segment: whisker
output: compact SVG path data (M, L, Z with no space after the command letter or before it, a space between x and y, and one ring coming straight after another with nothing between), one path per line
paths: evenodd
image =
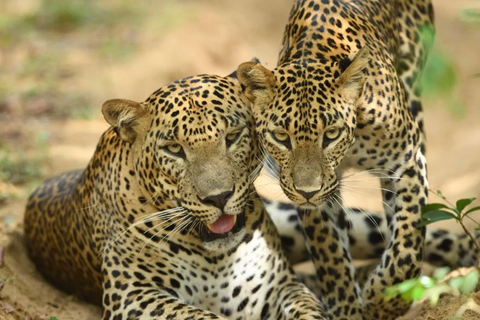
M348 186L342 185L341 188L344 189L352 191L352 193L356 193L368 196L369 197L374 199L379 200L387 207L394 212L396 211L389 205L389 204L384 201L379 199L379 198L367 193L359 191L358 189L351 188Z
M140 251L140 253L142 252L145 247L151 243L152 239L167 228L186 219L187 219L191 218L187 215L183 215L185 216L181 217L175 221L173 221L169 224L167 226L163 227L157 232L150 237L144 244ZM173 231L177 229L177 224L174 229L168 233L155 245L155 249L158 248L158 245L163 242L163 241L166 237L169 234ZM164 221L160 224L162 224L166 221ZM157 225L153 227L158 227L158 225Z
M196 219L195 220L191 225L190 229L187 234L188 237L190 234L197 226L198 225L200 224L200 221Z
M346 186L350 188L365 189L372 189L379 190L391 193L395 195L395 196L399 195L397 193L390 189L379 187L370 186L356 185L348 185Z
M159 227L167 223L171 223L170 224L169 226L177 222L178 221L172 221L177 218L183 218L185 215L186 217L185 212L187 211L185 211L180 214L178 214L167 219L161 218L157 218L149 220L151 221L146 221L149 222L158 220L162 220L161 222L149 228L145 231L142 233L145 234L155 228ZM165 228L168 227L167 225Z
M279 186L278 183L272 182L264 182L266 183L258 184L258 183L254 185L256 190L261 190L265 188L266 187L271 186L275 186L275 187Z
M393 171L392 170L376 168L371 168L373 169L369 169L358 172L355 172L351 174L345 176L342 178L347 178L361 175L368 174L378 174L384 172L389 174L388 177L392 177L396 179L398 179L401 177ZM380 177L376 176L374 176L378 178Z
M109 248L114 244L121 238L129 231L140 224L156 220L157 217L158 216L159 220L162 214L164 212L163 211L152 213L155 214L159 214L153 218L151 213L146 218L142 217L137 221L136 221L126 228L117 236L100 252L98 256L101 256L107 248ZM174 218L181 215L185 213L187 211L182 207L177 207L186 211L182 212L174 212L170 218ZM173 209L167 209L164 211L168 211Z
M188 219L178 226L178 232L177 230L176 234L180 233L189 226L192 222L192 217L189 216ZM170 234L172 235L168 238L170 239L173 234Z
M380 226L377 222L373 217L372 215L362 208L358 207L355 208L360 211L364 216L366 216L369 221L373 224L380 235L382 239L382 241L385 245L387 243L385 238L381 230Z
M253 170L249 177L250 181L255 181L258 177L260 174L263 167L263 161L261 161L259 165Z
M349 211L343 206L341 202L342 200L339 195L335 194L334 193L334 198L333 198L340 207L345 213L350 221L353 221L350 216ZM358 234L358 230L356 226L352 223L353 227L354 228L356 233Z
M141 221L145 219L153 216L158 217L166 216L177 212L185 209L182 207L174 207L176 208L169 209L162 211L153 212L153 213L140 217L133 221Z
M348 182L355 181L361 181L378 180L383 180L381 179L388 180L393 180L397 181L404 180L404 178L397 178L392 176L388 176L382 177L375 176L375 177L364 178L360 179L346 179L342 178L339 180Z
M266 148L262 145L264 144L260 144L260 151L264 158L265 167L269 168L269 170L267 170L268 174L273 177L277 180L279 180L279 173L277 169L277 165L273 160L266 150Z
M183 218L181 218L176 222L178 223L174 229L168 233L157 243L157 248L159 244L170 239L170 235L176 230L178 229L180 224L183 224L185 219L189 220L190 218L191 217L187 216ZM172 222L171 226L173 224Z
M279 190L281 191L277 191L272 194L268 194L268 198L267 196L260 196L259 194L260 198L259 199L273 200L276 201L283 201L283 199L280 199L284 197L284 195L283 191ZM253 192L250 195L254 194L257 191Z

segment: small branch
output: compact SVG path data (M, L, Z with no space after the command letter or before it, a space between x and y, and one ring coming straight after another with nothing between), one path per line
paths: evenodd
M454 208L457 207L451 203L446 197L442 195L442 196L438 194L439 193L433 191L432 189L428 189L429 191L430 192L438 197Z
M480 246L476 239L474 237L471 233L465 226L462 220L460 219L458 220L464 231L470 238L473 242L477 249L479 253L479 257L477 257L477 267L480 267Z

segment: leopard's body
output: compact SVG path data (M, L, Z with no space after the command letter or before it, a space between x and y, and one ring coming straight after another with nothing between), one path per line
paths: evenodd
M240 65L237 73L247 96L251 100L259 138L264 149L270 154L280 167L279 178L281 187L290 200L304 211L302 221L324 300L331 316L336 319L394 319L408 310L410 304L398 298L385 301L383 291L387 286L419 276L424 258L425 228L416 228L421 219L420 212L427 199L428 186L424 153L425 145L418 80L428 52L428 43L422 41L422 33L433 28L433 9L429 0L299 0L294 4L285 32L278 65L273 71L251 62ZM348 247L348 221L340 193L344 172L348 167L372 173L380 178L387 217L391 233L380 263L362 288L356 283Z
M106 119L112 126L102 135L92 159L85 170L66 173L46 181L29 197L25 218L25 236L30 255L42 274L59 287L103 306L103 319L328 319L317 297L298 281L281 247L281 242L274 225L264 210L262 203L252 191L252 183L258 164L253 118L237 79L203 75L183 79L161 88L142 103L125 100L110 100L105 103L102 110Z
M391 231L388 226L386 217L383 213L357 208L344 208L349 222L348 228L349 250L353 259L366 260L381 258L391 236ZM425 261L434 266L443 267L447 266L453 269L473 266L477 260L480 253L470 238L463 232L453 232L447 229L427 228L425 239ZM271 217L280 235L283 248L289 260L293 264L304 262L311 259L305 241L299 216L302 210L292 204L274 200L263 199L265 209ZM480 231L475 231L474 237L480 240ZM312 284L317 288L317 284Z

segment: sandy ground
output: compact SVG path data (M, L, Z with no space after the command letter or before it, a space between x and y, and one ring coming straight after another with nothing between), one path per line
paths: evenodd
M240 63L256 55L267 67L274 68L291 1L257 1L253 0L235 1L209 1L200 2L182 1L177 10L184 11L187 18L159 38L144 38L135 58L121 64L116 63L96 64L81 55L70 57L82 70L74 85L80 88L89 88L99 108L104 100L112 98L124 98L141 101L162 85L176 79L193 74L203 73L228 74ZM425 118L428 140L428 156L430 187L435 190L440 189L450 200L462 197L480 196L480 78L472 78L473 74L480 73L480 28L463 23L459 18L461 9L478 7L478 1L464 1L434 0L436 12L437 43L456 63L459 76L458 95L466 108L466 118L455 119L441 103L440 99L425 100ZM100 309L59 292L45 282L28 259L22 240L22 222L25 200L9 202L0 209L0 247L4 249L4 260L0 270L0 319L24 319L28 316L42 319L43 315L53 316L60 320L100 318ZM43 122L38 125L50 135L48 153L51 165L50 175L85 166L92 154L98 138L108 126L98 114L95 120L87 121L76 120ZM369 196L360 193L348 195L348 202L370 208L380 208L379 195L372 194L371 189L365 189ZM423 313L415 319L445 319L453 314L463 302L456 300L457 305L447 306L448 310L437 309ZM260 192L275 197L281 197L281 192L269 181L263 180L258 183ZM453 221L442 225L452 230L461 230ZM463 319L479 319L480 315L472 315ZM414 319L413 314L404 319Z

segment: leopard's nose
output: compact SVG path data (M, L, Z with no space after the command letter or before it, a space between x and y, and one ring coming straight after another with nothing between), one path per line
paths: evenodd
M233 194L233 189L232 191L228 191L215 195L209 196L205 198L199 198L201 202L208 205L212 205L222 210L222 212L226 204L229 199Z
M321 189L319 189L311 191L306 191L299 189L295 188L296 191L300 194L307 200L311 199L313 196L319 192L320 192Z

